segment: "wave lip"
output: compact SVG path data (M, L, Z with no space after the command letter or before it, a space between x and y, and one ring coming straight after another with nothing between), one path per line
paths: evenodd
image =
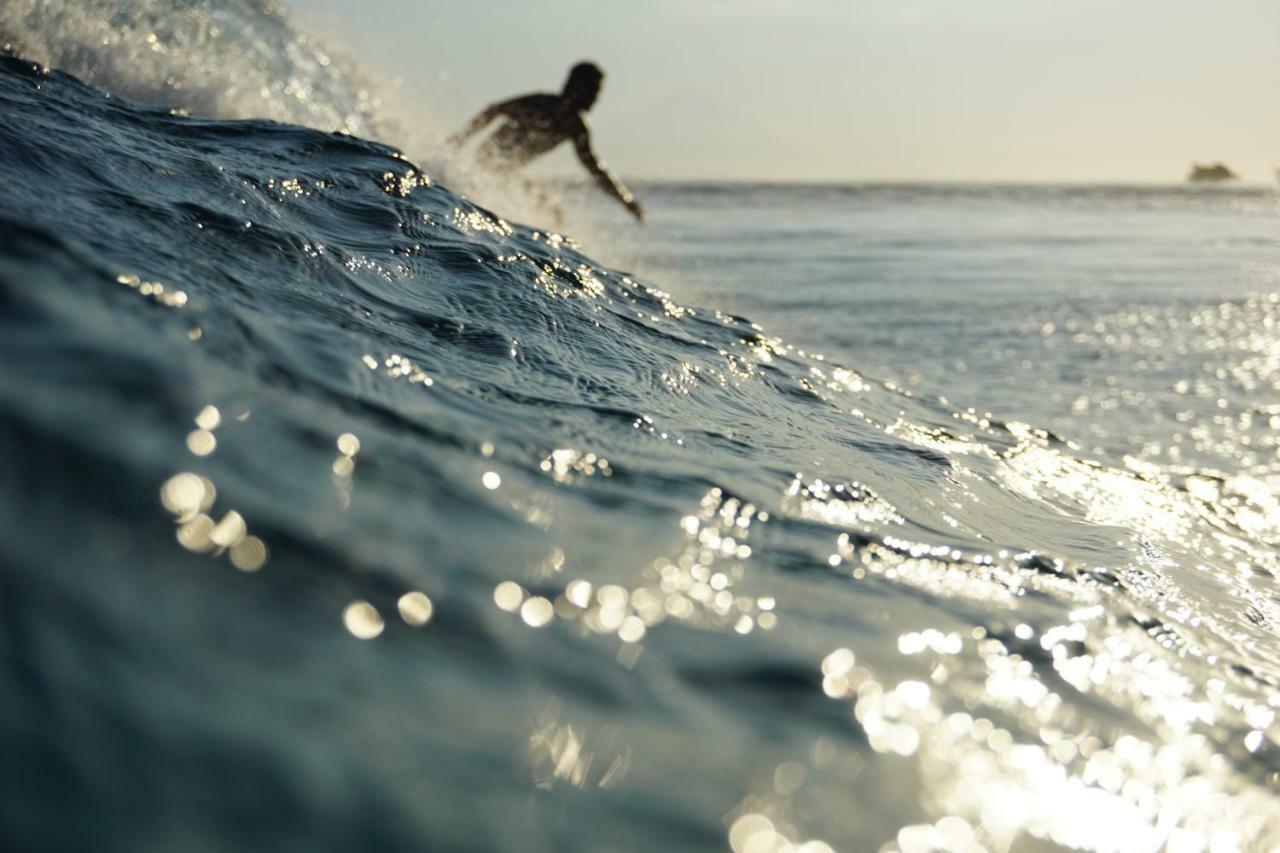
M346 57L330 51L307 34L296 30L276 3L265 0L222 2L152 0L124 3L113 0L13 0L0 9L0 42L7 50L74 75L115 94L157 106L180 107L192 113L229 118L261 117L320 128L375 136L388 129L378 118L381 107L366 73Z

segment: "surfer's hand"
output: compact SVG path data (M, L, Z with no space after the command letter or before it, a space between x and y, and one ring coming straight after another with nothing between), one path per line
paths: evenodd
M644 211L636 200L632 199L624 203L629 212L631 212L638 222L643 223L644 221Z

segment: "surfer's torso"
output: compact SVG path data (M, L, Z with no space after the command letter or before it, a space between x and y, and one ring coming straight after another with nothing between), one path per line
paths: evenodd
M504 111L506 120L483 144L478 153L480 160L491 168L514 169L547 152L564 142L587 132L585 121L580 111L560 95L538 94L525 96L509 104Z

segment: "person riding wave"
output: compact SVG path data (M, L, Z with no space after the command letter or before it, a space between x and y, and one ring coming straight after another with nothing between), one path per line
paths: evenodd
M600 188L617 200L639 221L643 222L643 210L631 192L606 167L592 147L590 128L585 116L599 96L604 75L599 67L589 62L579 62L571 70L560 94L529 94L490 105L476 116L463 130L449 138L451 146L460 147L499 116L507 120L482 143L477 153L477 160L486 169L500 175L509 176L530 161L548 152L566 140L572 140L579 159Z

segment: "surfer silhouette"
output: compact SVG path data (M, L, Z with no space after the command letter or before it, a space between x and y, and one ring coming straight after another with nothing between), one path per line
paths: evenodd
M476 116L463 130L448 139L450 144L458 148L497 118L502 117L507 120L482 143L477 153L477 160L485 168L497 174L509 176L530 161L548 152L566 140L572 140L578 157L598 186L625 207L639 221L643 222L643 210L630 191L606 167L592 147L590 129L584 115L597 100L604 75L599 67L589 62L580 62L571 69L560 94L529 94L490 105Z

